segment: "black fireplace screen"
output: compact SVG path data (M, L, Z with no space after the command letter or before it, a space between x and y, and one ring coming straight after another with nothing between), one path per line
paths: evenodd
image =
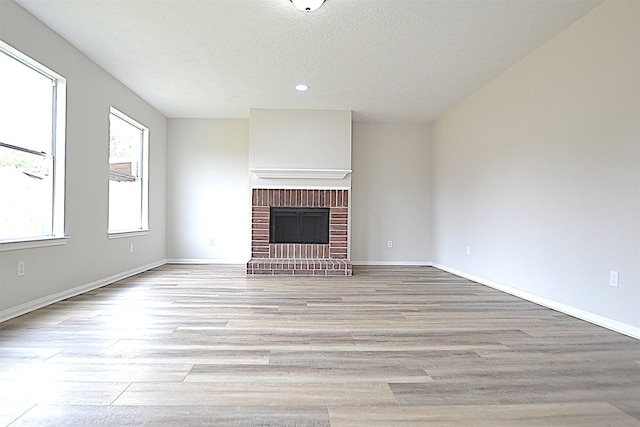
M269 239L270 243L292 243L315 244L329 244L329 208L302 208L280 207L271 207L270 212L270 228Z

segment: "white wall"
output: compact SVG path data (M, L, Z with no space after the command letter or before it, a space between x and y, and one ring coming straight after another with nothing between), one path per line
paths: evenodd
M250 109L250 168L318 169L351 169L351 112L335 110L292 110L270 109Z
M439 119L434 126L434 169L433 198L434 260L437 265L501 285L631 334L640 335L640 5L634 1L615 1L602 4ZM619 271L619 288L609 286L609 270ZM471 256L466 255L466 246L471 246Z
M167 254L168 260L188 262L242 263L250 258L250 219L249 122L244 120L169 119ZM304 185L326 185L338 187L352 184L352 248L351 259L364 264L426 264L431 260L430 195L430 179L431 125L422 124L353 122L353 177L338 181L320 180L303 180ZM282 184L283 180L263 180L263 186ZM338 164L324 164L325 167L348 167L342 158ZM387 240L393 240L395 246L391 249L387 248ZM221 201L230 209L221 211ZM215 239L214 247L208 244L211 238Z
M339 110L294 110L272 109L251 109L249 123L249 166L250 170L263 169L304 170L351 170L351 111ZM262 178L252 173L251 178L251 188L333 188L350 189L352 179L348 173L343 179L305 179L297 177L279 178Z
M353 122L352 235L351 259L354 264L428 264L431 260L431 124L393 123ZM387 247L388 240L392 241L392 248Z
M66 199L66 232L69 236L67 245L30 249L13 250L0 252L0 321L53 301L163 262L165 257L165 183L166 161L166 121L164 117L44 25L12 1L2 0L0 4L0 39L67 78ZM107 238L108 168L108 116L110 106L114 106L150 128L150 234L143 236L111 240ZM26 261L26 275L17 278L17 261ZM134 253L129 252L129 243L134 243Z
M167 212L167 257L172 261L193 262L243 263L250 259L250 221L251 200L249 184L248 157L248 120L214 119L170 119L168 127L169 143L168 157Z

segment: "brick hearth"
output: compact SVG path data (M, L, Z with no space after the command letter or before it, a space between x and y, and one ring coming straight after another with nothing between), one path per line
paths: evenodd
M272 274L352 276L352 266L348 258L348 190L284 189L252 189L252 258L247 265L247 274ZM321 207L330 209L329 228L329 244L269 244L270 206L277 207Z

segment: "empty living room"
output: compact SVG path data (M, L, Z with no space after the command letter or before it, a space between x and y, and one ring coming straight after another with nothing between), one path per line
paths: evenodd
M97 426L640 426L640 3L635 0L83 0L0 0L0 426Z

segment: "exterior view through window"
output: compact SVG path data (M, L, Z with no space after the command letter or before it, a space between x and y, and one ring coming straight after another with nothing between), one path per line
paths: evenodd
M60 237L64 235L64 104L65 80L43 66L0 41L0 122L0 242L31 240L42 238Z
M148 129L112 107L109 117L109 212L108 229L109 233L119 233L140 231L148 229L148 188L146 176L147 163Z

